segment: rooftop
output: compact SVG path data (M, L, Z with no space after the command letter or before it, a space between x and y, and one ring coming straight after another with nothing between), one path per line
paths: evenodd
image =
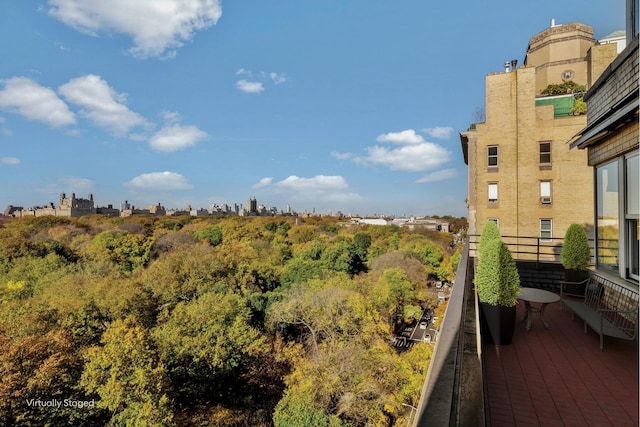
M507 346L482 345L486 421L488 426L545 425L638 426L639 417L638 342L621 340L605 337L604 350L599 351L599 338L591 329L585 336L582 322L578 319L571 321L571 311L557 303L548 305L545 316L550 326L549 331L544 328L537 313L533 313L532 328L526 333L522 324L517 324L512 344ZM517 309L519 321L524 313L524 305L520 304Z

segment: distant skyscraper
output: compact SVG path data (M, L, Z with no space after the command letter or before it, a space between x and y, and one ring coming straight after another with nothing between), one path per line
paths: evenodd
M248 199L246 208L247 212L251 214L255 214L258 213L257 205L257 201L255 197L253 198Z

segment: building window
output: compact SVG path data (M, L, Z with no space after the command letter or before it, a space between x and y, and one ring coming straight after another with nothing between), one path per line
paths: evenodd
M498 183L488 183L488 201L491 203L497 203L498 201Z
M618 174L618 159L613 161L596 167L596 239L597 237L596 250L597 255L596 260L598 268L609 268L617 271L619 267L619 207Z
M541 166L547 166L551 164L551 143L549 142L541 142L539 146L539 161Z
M491 146L487 147L487 163L488 167L493 168L499 167L498 166L498 146Z
M542 180L544 181L540 181L539 185L540 189L540 202L543 204L550 204L552 199L551 198L551 181L547 180Z
M494 222L499 228L499 219L497 218L488 218L487 221L489 221Z
M640 245L638 225L638 220L640 217L640 195L638 190L640 187L640 171L639 156L637 152L625 158L625 228L626 252L625 256L626 266L626 277L638 280L640 279L639 263L640 253Z
M550 242L552 239L552 219L540 219L540 241L543 242Z

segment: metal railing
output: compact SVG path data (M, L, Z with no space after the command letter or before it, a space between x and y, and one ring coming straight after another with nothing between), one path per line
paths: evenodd
M550 263L562 263L561 254L563 238L547 238L528 236L502 236L502 239L509 248L515 260L532 261ZM618 240L612 239L598 239L598 262L601 264L613 264L617 263L618 253ZM468 235L470 256L475 256L480 237L480 235ZM594 239L588 239L591 252L591 266L596 264L594 255L595 243Z

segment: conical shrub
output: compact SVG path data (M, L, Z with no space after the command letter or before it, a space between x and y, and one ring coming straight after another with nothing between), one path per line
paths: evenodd
M520 292L520 280L518 271L515 262L507 245L500 238L486 240L483 248L483 252L476 270L475 283L480 301L491 305L507 307L511 307L517 305L517 297Z

